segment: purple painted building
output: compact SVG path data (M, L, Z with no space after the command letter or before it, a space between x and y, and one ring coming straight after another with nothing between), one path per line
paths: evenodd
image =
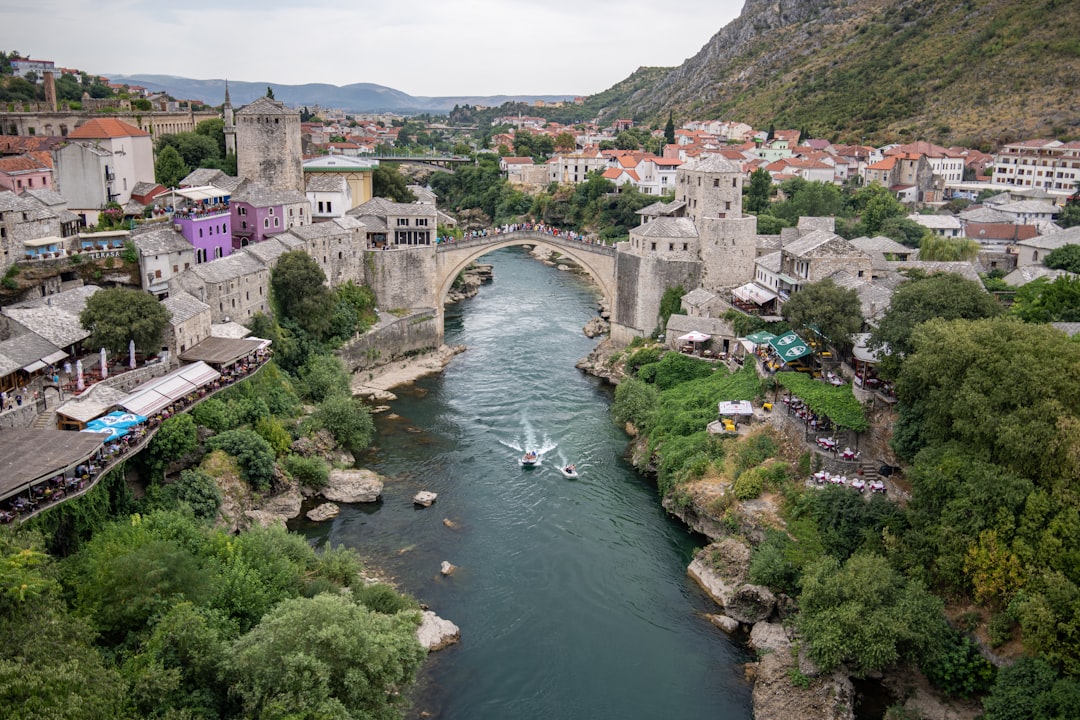
M295 190L277 190L252 182L244 186L232 197L230 202L233 249L239 249L248 245L259 243L272 236L286 231L293 227L308 225L312 222L310 203L305 195Z
M232 235L232 221L230 192L211 186L203 186L183 189L175 191L178 206L173 212L173 224L195 249L196 264L202 264L229 255L233 250Z

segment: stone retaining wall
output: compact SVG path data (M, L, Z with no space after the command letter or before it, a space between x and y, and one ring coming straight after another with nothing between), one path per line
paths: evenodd
M420 351L437 348L441 343L441 317L434 308L420 308L400 317L384 316L378 325L365 335L344 346L337 352L349 373L380 366Z

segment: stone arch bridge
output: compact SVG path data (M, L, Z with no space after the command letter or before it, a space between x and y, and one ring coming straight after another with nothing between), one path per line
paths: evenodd
M435 307L442 308L454 281L467 266L489 252L510 246L533 245L543 247L568 257L588 273L600 289L606 303L610 304L615 298L615 279L616 251L614 247L577 240L533 230L523 230L484 236L440 244L436 247L434 289Z

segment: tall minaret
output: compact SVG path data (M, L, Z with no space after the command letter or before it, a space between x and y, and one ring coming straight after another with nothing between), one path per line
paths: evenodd
M234 120L234 116L229 93L227 79L225 82L225 97L223 109L224 130L226 150L226 154L236 154L236 128Z

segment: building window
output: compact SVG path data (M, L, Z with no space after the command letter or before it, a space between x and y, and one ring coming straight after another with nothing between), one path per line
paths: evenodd
M274 219L274 226L275 228L280 226L280 219L276 217Z
M332 211L332 204L331 200L326 202L327 213L331 213Z
M272 216L274 215L274 209L275 208L271 207L269 208L268 209L268 214Z
M270 225L269 224L269 218L264 218L264 229L268 229Z
M649 248L653 251L657 250L656 249L656 244L655 242L651 242L650 245L651 247Z
M717 177L714 181L713 186L715 187L719 187L719 180Z
M179 272L179 266L175 264L174 263L172 270L174 274Z

